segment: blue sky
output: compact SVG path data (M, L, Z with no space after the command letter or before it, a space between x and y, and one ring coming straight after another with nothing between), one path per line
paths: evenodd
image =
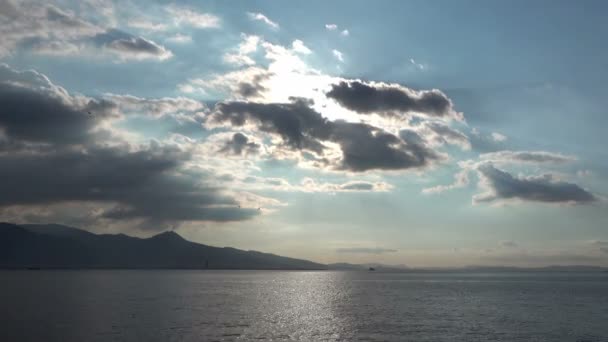
M197 242L265 251L323 262L377 262L418 266L590 264L608 266L608 238L606 208L608 165L604 140L608 51L600 43L608 29L603 1L482 1L314 1L288 4L268 1L171 2L90 0L78 2L0 2L0 86L0 164L11 184L1 188L0 219L7 221L65 223L98 232L150 235L170 228Z

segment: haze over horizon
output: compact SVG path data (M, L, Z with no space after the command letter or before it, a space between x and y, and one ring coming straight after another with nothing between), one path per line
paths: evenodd
M267 252L326 264L335 262L403 264L413 267L447 267L473 265L546 266L555 264L608 266L607 155L604 130L608 125L606 89L608 51L597 39L608 32L605 2L534 1L428 1L378 2L348 1L292 3L245 1L128 1L94 0L41 2L0 0L0 191L0 221L20 223L55 223L82 228L95 233L124 234L146 237L171 229L195 243Z

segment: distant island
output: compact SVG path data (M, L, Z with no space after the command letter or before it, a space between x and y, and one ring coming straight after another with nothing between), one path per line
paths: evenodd
M279 256L255 251L247 251L226 247L214 247L189 241L174 232L164 232L149 238L138 238L120 234L95 234L76 228L53 224L40 225L0 223L0 268L7 269L206 269L281 270L322 270L327 269L326 265L304 260Z

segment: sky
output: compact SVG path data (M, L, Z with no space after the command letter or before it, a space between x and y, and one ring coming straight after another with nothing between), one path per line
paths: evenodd
M608 153L606 149L608 52L602 42L608 33L605 1L316 1L296 2L256 1L0 1L0 220L19 223L61 223L100 233L150 236L170 229L197 243L262 251L321 262L379 263L423 267L482 265L542 266L547 265L608 265Z

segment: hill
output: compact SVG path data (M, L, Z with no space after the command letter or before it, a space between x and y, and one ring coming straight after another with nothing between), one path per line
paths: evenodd
M0 223L0 268L71 268L84 269L88 268L147 269L276 269L302 270L327 269L326 265L320 264L305 260L291 258L253 251L246 251L227 247L221 248L187 241L175 232L164 232L149 238L138 238L120 234L114 235L106 234L98 235L80 229L59 225L17 225L9 223Z

